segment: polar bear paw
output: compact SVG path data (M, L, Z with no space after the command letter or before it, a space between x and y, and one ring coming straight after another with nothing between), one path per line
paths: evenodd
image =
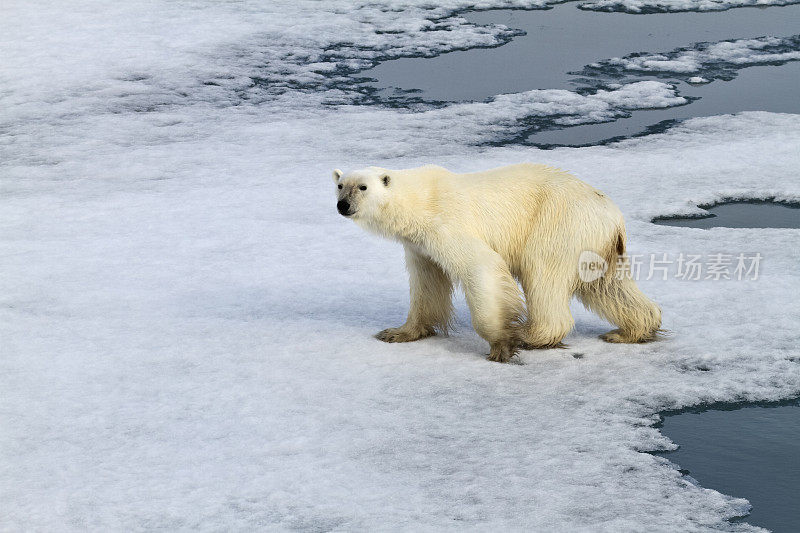
M518 352L514 344L506 342L491 343L490 349L490 353L487 358L490 361L503 363L507 363Z
M523 350L553 349L554 348L563 349L569 346L561 341L554 341L547 343L531 343L523 341L519 344L519 348Z
M379 340L385 342L392 343L411 342L434 335L435 333L432 328L412 328L401 327L397 328L388 328L379 332L374 336Z
M610 343L645 343L653 341L663 336L664 331L660 329L647 333L642 333L636 334L624 331L620 329L616 329L600 335L599 338Z

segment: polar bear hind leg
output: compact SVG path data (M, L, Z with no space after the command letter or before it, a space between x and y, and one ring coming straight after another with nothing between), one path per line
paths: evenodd
M656 340L661 332L661 310L654 302L644 295L627 272L617 278L612 271L604 277L591 283L581 283L576 294L585 306L618 327L618 328L599 336L603 341L614 343L640 343Z

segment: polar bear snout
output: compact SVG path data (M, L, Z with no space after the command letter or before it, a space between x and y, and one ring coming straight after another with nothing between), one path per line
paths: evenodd
M337 209L340 214L347 217L353 214L350 211L351 204L347 200L343 199L337 202Z

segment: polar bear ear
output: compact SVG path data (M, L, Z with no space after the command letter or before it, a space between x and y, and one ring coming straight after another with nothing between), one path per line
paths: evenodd
M338 169L334 169L332 173L332 177L335 183L336 183L343 174L343 172L342 171Z
M388 186L391 180L390 176L387 174L382 174L380 177L381 181L383 182L384 186Z

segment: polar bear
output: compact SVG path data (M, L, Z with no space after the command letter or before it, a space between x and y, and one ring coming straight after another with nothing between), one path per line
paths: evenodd
M625 253L625 228L622 213L606 195L566 172L549 166L524 163L476 173L459 174L431 165L401 171L370 167L345 174L337 169L332 172L338 194L337 211L365 229L403 243L410 280L410 309L404 325L383 330L375 336L385 342L410 342L445 331L451 321L453 284L462 284L476 332L490 344L490 361L507 362L519 349L557 347L575 325L568 305L575 294L584 305L619 328L600 336L604 341L634 343L654 340L660 331L661 309L638 289L624 261ZM586 280L578 271L581 254L590 252L601 258L604 270L597 279Z

